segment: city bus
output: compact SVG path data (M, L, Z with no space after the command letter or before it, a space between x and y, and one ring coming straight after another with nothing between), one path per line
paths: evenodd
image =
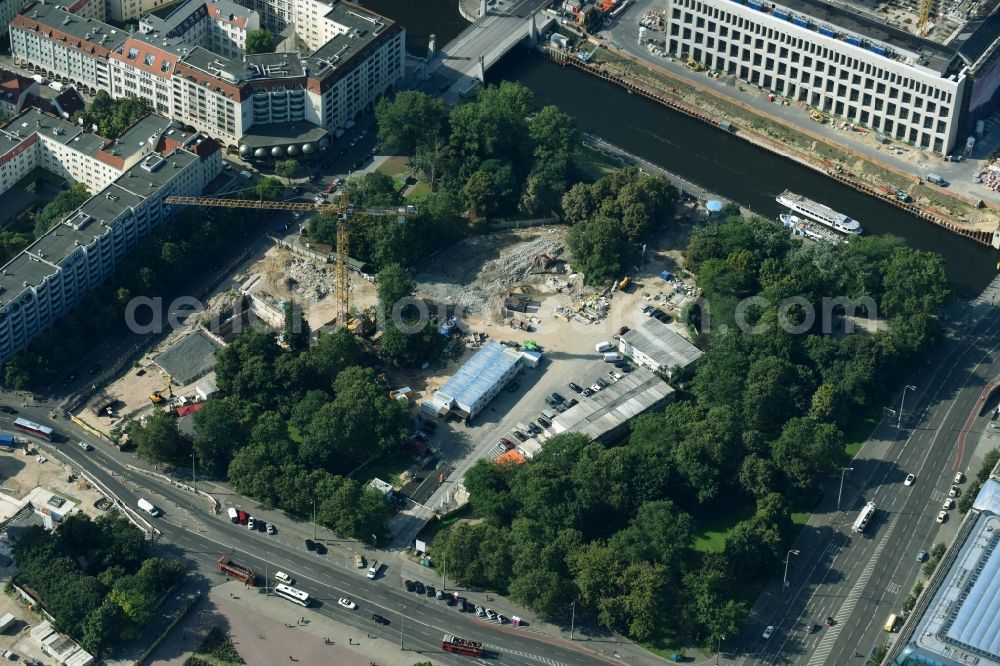
M483 645L481 642L460 638L452 634L445 634L442 640L442 651L473 657L482 657L484 654Z
M46 440L51 440L53 435L52 429L19 417L14 420L14 426L21 431Z
M304 607L308 606L310 602L310 598L309 594L305 592L284 584L275 584L274 590L276 595L284 598L292 602L300 605Z

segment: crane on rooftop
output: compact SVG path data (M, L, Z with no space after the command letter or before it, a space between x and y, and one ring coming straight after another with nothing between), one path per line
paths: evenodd
M918 35L922 37L926 36L930 28L929 27L930 12L933 4L933 0L921 0L917 28Z
M348 197L346 192L339 196L335 202L316 204L302 202L179 196L168 196L163 201L168 204L217 207L314 212L336 215L335 296L337 311L337 322L339 326L347 326L349 314L348 277L347 265L349 242L348 224L352 218L373 217L396 217L398 223L405 223L407 217L417 214L415 206L403 206L387 208L362 209L348 203Z

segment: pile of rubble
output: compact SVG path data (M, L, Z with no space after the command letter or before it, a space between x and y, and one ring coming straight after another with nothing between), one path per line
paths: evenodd
M434 300L456 304L469 313L483 314L489 311L497 298L508 291L510 287L522 283L532 271L535 256L544 255L560 256L565 246L557 234L549 237L536 238L504 249L500 257L488 261L465 272L456 266L462 256L473 256L484 249L491 239L482 237L469 239L451 248L417 276L417 288L420 293Z
M562 319L568 321L574 319L586 321L592 323L598 323L604 319L608 313L610 305L608 299L602 296L591 295L573 303L572 307L559 306L554 309L554 316L558 319Z
M331 265L321 265L309 259L293 256L285 258L284 265L284 274L289 282L288 286L295 293L309 302L315 302L325 299L335 288L335 268Z

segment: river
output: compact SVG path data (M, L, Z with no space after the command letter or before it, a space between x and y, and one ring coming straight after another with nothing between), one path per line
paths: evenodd
M955 291L963 296L977 295L996 274L998 253L918 219L813 172L705 125L574 69L564 69L519 48L489 72L490 81L517 80L532 90L539 105L554 104L575 116L581 129L600 137L728 199L741 203L760 214L775 217L781 210L773 198L786 188L828 205L860 221L870 233L900 235L914 248L936 251L943 256ZM408 45L415 55L426 55L427 35L435 33L440 47L468 25L457 13L457 0L363 0L363 5L402 22L408 29Z

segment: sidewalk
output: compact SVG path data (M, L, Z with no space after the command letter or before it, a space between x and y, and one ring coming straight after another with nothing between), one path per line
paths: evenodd
M181 666L200 644L205 633L213 626L219 626L232 640L237 650L249 666L281 663L318 664L336 664L340 666L369 666L373 661L379 666L411 666L416 661L439 663L427 655L401 651L395 641L376 637L368 632L342 624L308 609L303 609L280 598L265 595L262 590L246 590L241 583L232 581L211 588L207 596L178 624L146 662L167 666Z

